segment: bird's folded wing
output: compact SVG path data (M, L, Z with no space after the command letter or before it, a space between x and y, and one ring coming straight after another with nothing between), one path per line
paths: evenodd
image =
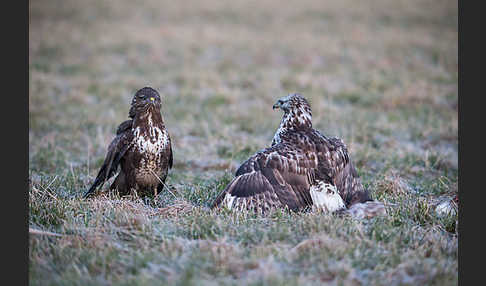
M130 129L123 125L126 121L120 125L118 129L119 130L123 127L125 130L117 134L117 135L110 144L103 164L100 169L94 182L90 189L84 194L84 197L88 197L90 195L95 191L98 186L103 185L105 181L111 178L116 172L118 168L120 161L123 157L128 149L132 146L133 140L133 135Z
M117 135L125 132L131 129L133 124L133 119L129 119L121 123L118 127L116 133Z

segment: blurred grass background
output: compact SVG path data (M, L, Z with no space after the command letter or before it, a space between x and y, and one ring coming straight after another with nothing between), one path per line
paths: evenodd
M66 234L62 238L33 236L29 238L30 281L32 285L147 284L267 284L401 284L457 285L457 245L456 218L437 218L429 204L457 193L458 159L458 20L457 2L424 0L396 1L302 1L293 4L274 1L79 1L29 0L29 223L31 227ZM269 144L282 115L270 109L277 98L294 92L301 93L312 102L314 126L325 134L341 137L347 145L365 184L376 199L400 204L389 217L363 222L306 214L236 220L229 214L210 213L204 208L227 183L236 167L251 154ZM177 189L176 197L164 193L155 205L111 198L83 202L78 198L92 182L119 123L127 118L130 100L135 91L144 86L155 87L163 98L162 112L173 142L174 164L167 182ZM181 214L160 215L159 208L181 206ZM296 250L299 244L306 245L302 253Z

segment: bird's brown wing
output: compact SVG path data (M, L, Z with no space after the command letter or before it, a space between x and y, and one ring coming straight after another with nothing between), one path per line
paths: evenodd
M269 206L287 206L294 211L312 205L309 189L317 180L336 186L347 207L353 203L371 200L368 191L363 188L356 170L350 160L346 146L340 138L329 138L314 130L310 131L300 131L282 135L282 142L274 145L257 153L244 162L236 172L235 177L213 202L212 208L222 204L234 207L241 205L248 205L250 201L259 204L263 207Z
M121 123L118 127L116 133L117 135L125 132L131 129L133 124L133 119L129 119Z
M330 183L336 186L347 207L355 203L360 202L360 203L372 200L368 191L363 186L355 168L349 157L347 148L343 141L339 138L333 137L329 138L314 130L313 137L313 142L315 142L316 152L318 156L319 163L318 170L325 170L316 173L330 178Z
M280 143L260 151L244 162L236 172L235 177L213 202L212 207L224 205L234 208L240 209L244 208L249 209L266 210L269 208L286 206L290 209L296 211L312 205L312 201L309 192L309 188L314 176L318 162L314 153L296 148L290 144L284 143Z
M133 139L134 137L131 131L131 120L127 120L119 125L117 129L117 135L110 144L103 164L101 167L93 184L83 197L86 198L92 195L99 186L102 185L115 174L118 168L120 161L123 157L128 149L132 146Z

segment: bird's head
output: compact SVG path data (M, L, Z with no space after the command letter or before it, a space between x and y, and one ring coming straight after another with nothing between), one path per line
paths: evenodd
M132 100L129 115L132 119L136 114L144 113L149 110L156 111L160 112L161 104L161 98L158 92L154 89L150 87L144 87L136 92Z
M302 95L298 94L290 94L277 100L277 102L273 105L273 109L281 109L284 113L282 120L281 125L284 129L288 129L311 128L313 123L311 122L312 116L310 105L306 99Z
M311 110L310 106L308 102L302 95L296 93L294 94L290 94L277 100L277 102L273 105L273 109L280 109L286 113L294 112L295 114L302 113L306 113L311 114Z

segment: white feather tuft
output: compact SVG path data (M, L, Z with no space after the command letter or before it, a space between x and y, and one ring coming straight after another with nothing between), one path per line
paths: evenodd
M227 208L231 210L233 206L233 203L236 197L237 196L232 196L232 195L228 193L229 194L226 194L223 201L223 205L227 207Z
M319 181L317 185L311 186L310 190L310 194L313 202L313 210L320 210L327 214L327 213L331 213L339 210L345 208L345 204L338 191L336 187L330 184Z

